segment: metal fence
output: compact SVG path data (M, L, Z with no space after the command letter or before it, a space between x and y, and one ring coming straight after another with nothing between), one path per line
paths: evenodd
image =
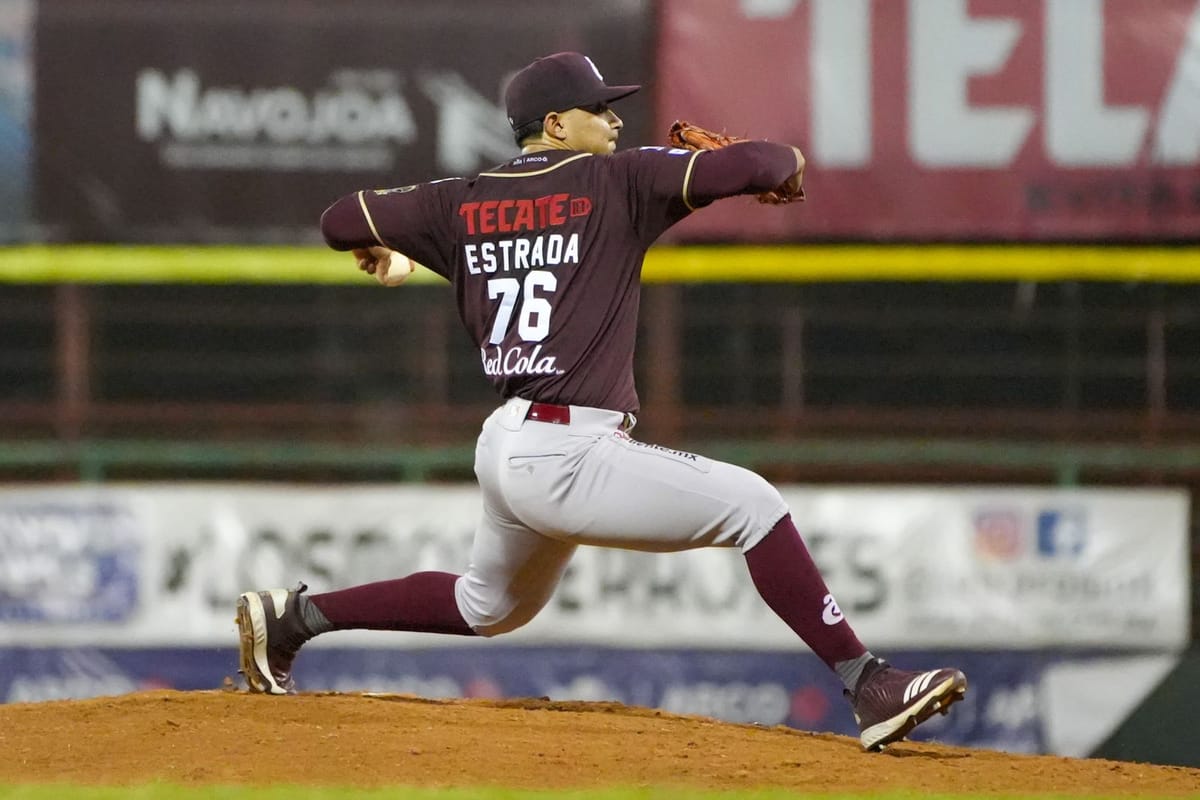
M643 429L666 438L802 438L822 435L1023 438L1178 445L1200 438L1200 286L1157 284L908 283L651 285L645 288L637 374L644 407ZM476 354L459 326L449 290L435 285L393 291L343 286L7 285L0 287L0 438L54 437L67 440L118 436L446 444L467 440L496 399L482 376Z

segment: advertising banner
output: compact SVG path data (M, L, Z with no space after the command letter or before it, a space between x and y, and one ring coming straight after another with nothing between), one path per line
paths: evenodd
M155 485L0 489L0 642L25 645L220 646L235 642L232 607L240 591L292 586L301 579L317 592L429 570L464 571L481 500L474 486L327 487L260 485ZM839 606L863 641L875 647L1178 649L1186 645L1189 633L1188 498L1183 491L784 487L784 497ZM669 647L803 651L804 645L760 600L738 551L718 549L658 554L580 547L549 604L529 625L502 638L514 644L585 644L657 649ZM393 647L453 647L466 642L427 635L360 631L331 634L329 644Z
M527 0L516 14L508 3L413 0L339 2L143 0L101 5L90 0L44 0L38 4L36 62L37 212L54 236L72 240L123 241L317 241L319 215L336 197L363 188L398 186L431 179L476 173L517 153L503 109L502 90L510 74L538 56L565 49L586 51L614 83L632 83L646 74L651 46L648 1L586 3L565 15L561 3ZM631 133L649 121L647 94L631 97Z
M31 201L31 178L30 169L32 146L30 131L32 96L32 40L33 0L0 0L0 242L16 241L19 232L29 221Z
M664 0L661 18L658 129L679 117L712 128L799 145L808 158L806 205L767 209L750 200L724 201L720 213L700 213L674 230L676 238L698 240L799 239L1196 241L1200 225L1200 5L1194 0L843 0L741 0L725 3Z

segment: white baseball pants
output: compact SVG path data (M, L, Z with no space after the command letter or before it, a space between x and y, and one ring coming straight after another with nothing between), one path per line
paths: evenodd
M475 471L483 496L483 514L475 534L469 568L456 582L456 601L465 621L481 635L492 636L513 630L529 622L549 600L578 544L657 552L670 552L710 546L739 547L744 552L756 545L789 510L779 492L762 477L741 467L633 440L622 428L627 416L620 412L570 405L568 425L526 419L531 401L514 398L493 412L485 422L476 448Z

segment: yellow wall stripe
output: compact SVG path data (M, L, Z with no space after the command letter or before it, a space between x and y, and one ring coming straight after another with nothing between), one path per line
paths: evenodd
M657 246L648 254L644 275L646 282L761 282L1027 280L1163 281L1200 283L1200 247L1002 246L810 245L748 246ZM323 247L133 246L0 246L0 283L128 283L151 282L216 283L316 283L378 285L373 278L358 270L352 257ZM438 276L420 268L410 281L444 283Z
M729 281L804 281L855 281L1024 280L1041 281L1068 280L1200 282L1200 247L1152 247L960 245L882 245L808 246L800 245L751 247L727 245L657 248L647 260L647 279L686 282Z

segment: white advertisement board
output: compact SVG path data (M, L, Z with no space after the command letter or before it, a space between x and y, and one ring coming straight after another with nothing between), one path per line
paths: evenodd
M0 489L0 645L233 646L233 602L241 591L308 583L313 594L428 569L463 572L481 500L474 486L295 486L236 484L148 484ZM1188 495L1175 490L865 487L783 487L796 522L838 602L863 642L875 650L930 648L1183 648L1189 636ZM513 644L609 644L623 647L798 649L804 647L759 599L738 551L714 550L650 554L581 547L550 604L527 627L504 637ZM417 647L452 644L462 639L421 634L334 633L316 643Z

